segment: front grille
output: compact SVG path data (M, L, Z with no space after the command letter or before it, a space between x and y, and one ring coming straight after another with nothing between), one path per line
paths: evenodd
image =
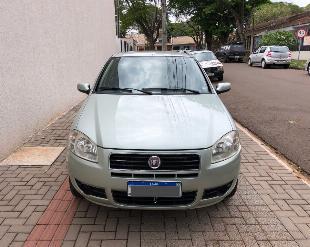
M198 177L199 174L195 172L196 173L189 172L191 173L142 173L144 174L136 173L130 173L124 172L126 173L120 172L111 172L111 177L128 178L147 178L151 179L170 178L194 178Z
M218 68L216 67L211 67L207 68L204 68L205 72L208 73L214 73L218 71Z
M99 188L88 185L83 183L76 179L76 182L78 186L83 192L84 194L94 196L101 198L107 198L106 195L105 189L103 188Z
M160 158L161 162L160 167L156 169L156 171L161 170L198 170L200 163L200 159L199 155L195 154L158 154L160 155L154 154L111 154L110 159L110 169L117 169L140 170L154 170L148 166L148 161L151 156L156 155Z
M202 199L209 199L211 198L223 196L229 189L231 186L233 181L230 182L222 186L210 189L208 189L204 190L203 196Z
M149 206L168 206L187 205L193 203L196 197L196 191L190 192L184 192L182 193L182 197L176 198L166 198L160 197L156 198L152 197L128 197L127 192L121 191L112 191L113 198L115 202L122 204L130 205Z

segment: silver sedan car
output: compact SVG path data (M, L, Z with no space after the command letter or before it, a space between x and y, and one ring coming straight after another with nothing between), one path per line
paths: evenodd
M130 53L115 55L108 60L93 87L88 84L78 84L78 90L89 95L73 122L69 140L68 162L71 192L76 196L83 197L92 202L101 205L122 208L147 209L187 209L207 206L220 202L225 198L233 196L236 191L240 164L240 146L238 132L233 120L217 94L229 91L230 83L220 83L214 88L204 71L196 60L187 54L150 52L152 53Z

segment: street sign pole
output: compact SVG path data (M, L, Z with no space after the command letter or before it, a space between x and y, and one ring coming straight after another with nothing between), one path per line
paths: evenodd
M298 58L299 61L300 58L300 52L301 48L302 40L307 33L307 30L303 29L299 29L297 32L297 35L299 42Z
M301 48L302 40L303 39L299 38L299 45L298 58L298 62L300 59L300 52Z

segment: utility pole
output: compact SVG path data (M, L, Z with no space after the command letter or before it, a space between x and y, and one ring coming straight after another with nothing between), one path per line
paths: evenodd
M162 50L165 51L167 50L167 9L166 0L161 0L162 6Z

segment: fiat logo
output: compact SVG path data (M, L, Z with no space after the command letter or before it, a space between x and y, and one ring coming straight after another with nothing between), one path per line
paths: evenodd
M160 167L161 163L161 161L159 157L157 156L151 156L148 160L148 164L151 169L158 169Z

